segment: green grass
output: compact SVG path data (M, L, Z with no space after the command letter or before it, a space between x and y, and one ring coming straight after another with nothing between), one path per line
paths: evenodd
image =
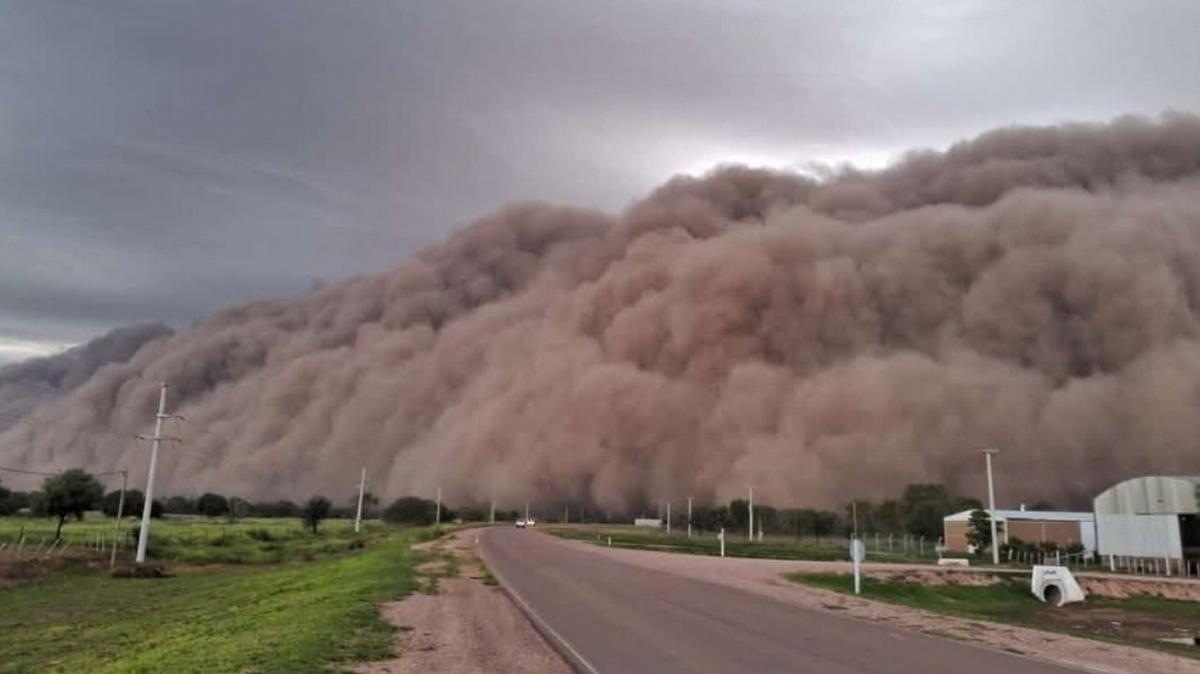
M241 564L274 563L296 560L309 561L364 547L387 532L389 527L377 521L364 521L362 534L353 533L353 522L346 520L325 520L315 536L297 518L244 518L231 522L224 518L168 518L152 520L147 554L151 559L198 564ZM53 539L56 521L48 518L0 517L0 541L13 546L23 532L26 550ZM99 535L107 549L114 535L113 521L94 514L80 522L70 521L63 527L63 538L74 547L93 545ZM120 538L121 559L132 559L136 546L136 530L141 520L127 517L122 523Z
M415 584L412 569L417 557L408 546L432 535L428 530L394 530L378 534L371 549L308 563L191 570L166 579L117 579L101 573L71 573L0 592L0 672L263 672L322 672L336 669L336 663L388 657L393 629L379 617L376 604L408 594Z
M683 532L674 531L670 537L662 530L606 525L545 525L546 532L560 537L607 546L609 537L613 547L716 556L720 554L720 544L715 534L708 532L695 532L690 539ZM768 536L761 542L746 542L744 532L727 532L726 555L732 557L825 561L849 561L848 543L843 540L831 540L816 542L783 536ZM868 555L872 562L932 563L937 559L930 548L930 555L925 557L910 554L869 551Z
M1030 593L1028 575L1003 577L998 584L984 586L932 585L866 577L862 578L862 596L870 599L968 618L1015 624L1109 641L1153 648L1200 659L1200 649L1163 643L1154 639L1123 634L1111 628L1113 620L1124 624L1153 623L1169 630L1171 626L1194 629L1200 626L1200 603L1140 596L1123 599L1090 596L1085 603L1056 608L1037 601ZM849 575L832 573L793 573L786 576L789 580L845 594L852 594L852 580Z

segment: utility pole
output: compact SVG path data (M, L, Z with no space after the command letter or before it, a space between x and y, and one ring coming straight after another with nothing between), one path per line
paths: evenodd
M852 499L852 510L853 532L853 537L856 541L858 538L858 525L857 516L856 499Z
M120 494L117 513L114 525L114 537L110 561L110 571L115 567L115 563L119 541L120 525L123 514L123 510L128 478L128 470L121 470L122 480L122 486Z
M999 542L997 536L997 525L995 511L994 486L992 468L992 455L998 453L998 450L992 448L980 450L985 456L988 489L989 507L989 516L991 532L991 542L993 565L999 565Z
M436 503L435 526L440 526L441 506L442 490L440 485L437 489Z
M528 523L529 519L529 502L526 502L525 507L525 522Z
M361 520L365 488L365 466L361 473L356 516L354 529L355 533L359 533Z
M158 450L163 439L162 434L162 426L165 419L169 418L165 411L166 407L167 384L163 382L160 388L160 396L155 426L155 433L152 439L152 444L141 524L136 558L136 562L140 564L144 562L149 533L153 498L153 490Z
M692 503L693 497L688 495L687 500L687 537L691 539L692 531Z
M489 521L491 525L495 525L495 500L493 496L490 503L490 510Z
M748 540L753 543L754 539L754 525L753 502L753 487L749 486L748 511L749 522L748 531Z

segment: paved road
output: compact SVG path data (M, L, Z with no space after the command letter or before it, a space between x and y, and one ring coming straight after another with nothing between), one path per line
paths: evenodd
M806 609L726 587L621 563L549 535L499 526L480 532L480 553L493 572L510 591L598 674L807 672L817 674L1067 674L1072 670L1007 654Z

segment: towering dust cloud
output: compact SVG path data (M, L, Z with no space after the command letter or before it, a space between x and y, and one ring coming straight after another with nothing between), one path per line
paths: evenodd
M0 435L2 463L44 468L84 465L96 469L144 465L143 451L101 429L142 433L153 415L159 379L172 384L172 407L189 420L172 431L187 441L159 462L167 493L215 489L256 498L349 493L363 464L383 495L432 494L439 484L452 502L571 502L618 510L665 498L728 499L752 483L769 503L822 505L891 493L907 482L939 481L978 494L982 446L1003 448L998 465L1002 499L1046 498L1063 506L1131 473L1197 473L1200 461L1200 118L1170 114L1158 120L996 130L940 153L919 152L883 172L844 171L825 180L737 167L670 181L620 216L540 204L503 207L389 274L346 281L298 300L258 302L229 308L173 337L150 341L127 362L110 364L37 414L58 424L21 423Z

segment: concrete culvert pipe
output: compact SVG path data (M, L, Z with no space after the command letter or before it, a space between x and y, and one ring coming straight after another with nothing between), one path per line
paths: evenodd
M1046 603L1056 607L1062 606L1063 602L1063 593L1060 587L1056 584L1048 584L1044 589L1044 593L1043 597Z

